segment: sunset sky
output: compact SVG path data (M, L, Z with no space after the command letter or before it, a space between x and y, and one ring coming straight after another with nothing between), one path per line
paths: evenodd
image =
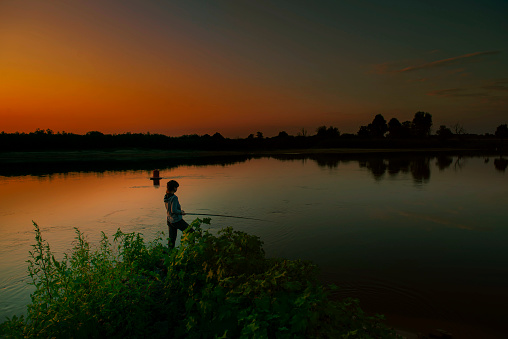
M82 134L92 130L107 133L142 132L161 133L173 136L219 132L228 137L243 137L261 130L265 136L273 136L283 130L293 135L304 128L312 134L319 125L334 125L343 133L356 133L360 125L367 125L376 114L383 114L386 120L396 116L400 121L411 120L417 110L433 114L434 131L441 125L461 124L468 133L493 133L498 125L508 123L508 0L392 1L142 1L0 0L0 132L30 132L38 128Z

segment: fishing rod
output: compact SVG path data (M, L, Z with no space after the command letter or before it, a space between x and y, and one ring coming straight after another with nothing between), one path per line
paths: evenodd
M185 215L189 215L204 216L213 216L220 217L233 218L244 219L260 221L269 221L267 220L260 219L245 217L237 216L225 215L217 214L199 213L185 213Z

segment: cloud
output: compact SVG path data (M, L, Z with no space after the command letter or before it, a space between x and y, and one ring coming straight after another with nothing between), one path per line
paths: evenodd
M489 98L496 98L498 99L506 96L498 92L508 92L508 79L501 79L497 80L491 81L484 85L479 87L469 88L455 88L436 90L427 93L427 95L432 96L454 98L474 97ZM503 95L500 98L499 95Z
M466 62L470 62L473 60L483 56L499 54L502 52L500 51L488 51L484 52L479 52L471 53L459 56L435 61L418 65L415 65L402 68L400 66L402 62L388 62L374 65L370 73L379 74L395 74L406 73L421 70L427 70L439 67L450 66L454 66ZM450 74L453 74L459 72L463 72L466 70L463 68L459 68L461 69L452 70Z
M487 93L483 92L471 91L473 90L462 88L454 88L450 89L437 90L429 92L426 94L430 96L447 97L451 98L464 97L487 97L488 95Z
M393 72L389 69L391 68L389 63L381 63L383 64L379 64L373 65L373 69L368 73L379 74L386 74L391 73Z
M414 71L419 70L452 65L463 61L463 60L475 58L482 56L488 55L492 55L502 53L499 51L489 51L485 52L477 52L463 55L446 59L439 60L428 63L423 64L414 66L410 66L399 70L393 71L397 73L402 73Z
M413 83L424 82L429 81L430 78L418 78L416 79L408 80L409 83Z
M452 99L458 100L465 99L469 98L478 100L480 103L492 105L504 105L508 104L508 96L504 95L499 95L499 91L508 91L508 87L501 85L488 85L483 87L471 88L456 88L437 90L432 91L427 93L427 95L432 96Z
M482 89L488 90L501 91L508 91L508 80L497 80L499 81L494 81L489 84L482 87Z

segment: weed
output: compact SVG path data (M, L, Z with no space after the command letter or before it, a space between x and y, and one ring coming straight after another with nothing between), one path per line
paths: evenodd
M191 225L195 232L184 232L180 247L170 250L163 246L161 236L146 245L140 234L117 231L112 244L104 233L97 249L93 251L81 232L76 228L76 241L70 256L66 255L59 261L55 259L48 244L43 240L38 225L34 223L36 241L28 261L28 271L36 288L26 317L12 317L0 325L0 335L6 338L37 337L72 338L115 337L262 338L387 338L395 336L394 332L382 323L382 318L368 316L360 308L357 300L330 301L327 288L318 283L316 276L316 266L309 262L266 258L259 238L230 228L222 229L216 236L201 227L202 223L210 223L209 219L196 219Z

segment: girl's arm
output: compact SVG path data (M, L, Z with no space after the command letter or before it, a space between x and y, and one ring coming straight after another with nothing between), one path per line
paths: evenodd
M183 215L183 211L181 210L180 205L176 196L174 196L174 198L172 200L171 209L171 213L174 214L179 214Z

